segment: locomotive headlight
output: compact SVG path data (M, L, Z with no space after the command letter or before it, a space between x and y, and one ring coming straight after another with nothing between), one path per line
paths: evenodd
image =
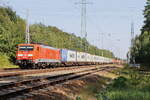
M23 56L23 54L18 54L18 56Z
M30 57L34 55L32 54L28 54L29 57L30 55Z

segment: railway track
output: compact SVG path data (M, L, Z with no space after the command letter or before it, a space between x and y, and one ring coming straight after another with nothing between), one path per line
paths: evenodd
M32 69L28 70L14 69L10 69L4 70L6 69L0 70L0 78L9 77L18 76L32 74L43 73L56 71L67 70L72 70L78 68L76 67L60 67L62 68L58 68L44 69ZM88 66L80 66L80 68L84 68ZM90 67L95 66L93 65L89 66L87 67Z
M45 88L49 86L54 86L52 85L60 84L66 82L70 80L72 80L83 77L87 75L89 75L93 73L106 70L108 71L113 69L117 67L110 67L94 68L93 66L93 68L80 71L74 72L58 75L49 76L39 77L32 79L28 79L16 82L13 82L8 84L4 84L0 86L0 100L4 100L14 97L21 95L25 93L31 92L31 91L40 89Z
M0 69L0 72L4 72L7 71L5 72L16 70L22 70L19 68L3 68L5 69Z

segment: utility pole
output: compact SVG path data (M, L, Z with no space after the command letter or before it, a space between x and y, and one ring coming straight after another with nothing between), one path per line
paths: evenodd
M26 44L30 44L30 35L29 31L30 33L29 26L29 10L27 10L26 23L26 29L25 42Z
M134 38L134 22L132 20L131 25L131 46L133 46Z
M131 25L131 48L134 44L134 22L132 20ZM135 65L135 58L133 56L132 60L133 58L133 62ZM131 53L130 51L130 55L131 57Z
M86 20L87 14L87 4L86 0L82 0L81 3L82 7L81 5L81 36L85 39L87 39L87 29L86 31L87 25L87 18ZM84 53L86 50L86 43L85 45L83 41L81 44L83 47L84 45Z
M86 0L82 0L81 5L82 3L81 14L81 35L84 37L88 36L87 35L87 30L86 32L87 24L86 26L87 22L86 23L87 19L86 21L87 13L86 15L87 11L86 8L87 10L87 5L86 7L87 3Z
M104 57L103 46L103 37L104 33L102 31L101 36L102 34L101 39L101 44L102 52L101 56ZM102 61L102 65L104 63L103 60L104 62L104 58Z
M102 50L102 56L104 56L104 55L103 48L104 50L103 45L103 37L104 33L102 32L101 40Z
M136 8L132 6L131 8L130 6L131 14L131 34L130 32L131 36L131 45L130 50L128 54L128 63L131 63L131 53L131 49L134 44L134 8ZM133 63L135 63L135 58L132 58L133 59Z
M87 4L91 4L89 3L85 0L82 0L81 3L77 3L80 4L81 4L81 36L82 38L87 39ZM84 51L86 51L86 43L85 45L82 41L81 45L84 46Z

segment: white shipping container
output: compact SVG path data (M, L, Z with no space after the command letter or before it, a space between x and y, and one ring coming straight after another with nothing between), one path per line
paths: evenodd
M92 62L92 60L91 57L92 59L91 54L87 54L87 62Z
M93 62L93 55L90 55L90 62Z
M68 50L67 57L67 62L76 62L77 58L77 52L75 51Z
M93 55L90 55L90 62L94 62L93 59Z
M96 56L92 55L92 62L95 62L94 57Z
M80 62L86 62L86 55L88 54L81 52L77 52L77 61Z
M77 52L77 62L81 62L82 61L81 56L81 52Z
M98 62L101 63L103 62L103 57L99 56L99 58Z
M84 60L85 62L89 62L90 60L89 56L90 58L90 54L86 53L84 53L85 57Z
M96 62L96 55L93 55L93 62Z
M105 57L102 57L102 63L106 63L106 61Z

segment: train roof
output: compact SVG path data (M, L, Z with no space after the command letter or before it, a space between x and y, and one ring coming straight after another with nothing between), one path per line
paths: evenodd
M17 44L19 45L23 45L21 46L26 45L39 45L43 47L43 48L47 48L56 50L60 50L60 49L52 47L51 46L40 43L33 43L29 44Z

